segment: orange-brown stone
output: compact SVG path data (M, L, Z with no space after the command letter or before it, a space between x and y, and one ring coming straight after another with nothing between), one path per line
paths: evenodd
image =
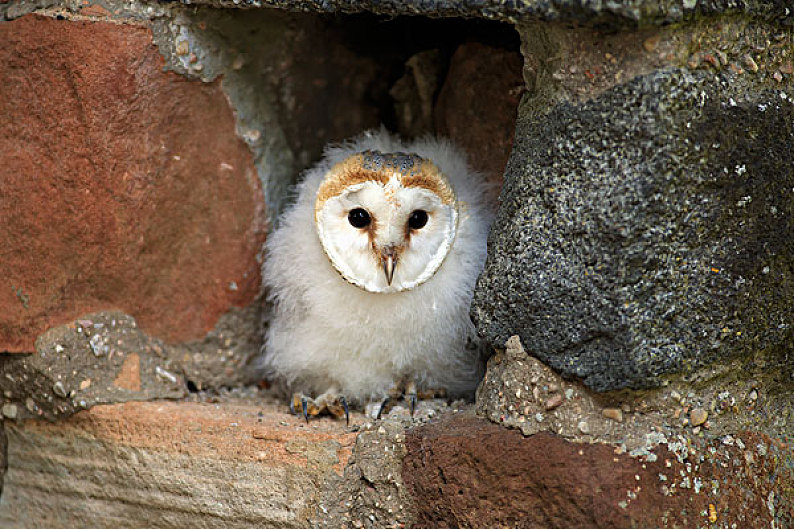
M520 52L493 47L478 43L468 43L460 46L455 52L451 60L448 74L438 97L436 112L436 128L439 134L449 137L471 155L471 164L495 183L501 183L501 178L512 148L518 104L524 84L522 74L523 60Z
M125 357L118 374L113 383L117 388L126 389L130 391L141 391L140 356L136 353L130 353Z
M104 17L108 17L112 14L106 8L98 4L89 4L82 7L80 13L86 16Z
M201 338L226 310L250 303L259 291L258 253L264 234L263 197L249 150L235 134L234 115L218 84L192 81L163 70L163 63L148 28L99 22L61 21L33 14L0 26L0 210L0 351L32 351L35 338L49 327L75 319L84 313L117 308L133 315L147 332L173 342Z
M188 454L194 457L215 457L264 463L272 466L290 464L305 466L309 464L305 449L307 445L338 442L335 454L339 461L331 468L341 474L352 452L356 434L347 430L344 422L326 418L315 420L307 426L301 417L285 413L280 406L269 402L256 406L245 403L225 403L221 405L202 403L160 401L156 402L130 402L121 404L96 406L58 423L39 421L27 421L24 426L27 431L45 435L89 435L95 439L143 449ZM363 420L362 416L355 414L353 420Z
M407 453L403 465L403 478L417 505L416 528L461 527L490 527L611 529L665 527L703 527L711 504L723 527L749 527L789 526L794 514L789 496L794 454L789 446L756 433L743 432L736 440L703 439L685 444L671 435L671 443L650 448L655 457L632 456L609 444L576 443L546 432L527 437L520 433L466 414L456 414L409 431L406 436Z

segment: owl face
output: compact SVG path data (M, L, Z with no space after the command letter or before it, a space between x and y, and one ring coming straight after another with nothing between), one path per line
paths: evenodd
M397 292L413 288L432 277L443 262L455 238L458 218L458 205L454 191L445 177L431 161L409 154L366 151L347 158L330 169L318 191L315 206L315 225L322 245L331 263L345 280L367 291L380 293Z

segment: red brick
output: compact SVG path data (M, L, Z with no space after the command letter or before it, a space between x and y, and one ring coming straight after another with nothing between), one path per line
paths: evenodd
M165 71L149 28L100 22L62 21L32 14L0 25L0 152L4 153L0 170L0 259L3 267L0 288L0 351L32 351L36 337L48 328L93 311L118 308L133 315L147 332L173 342L201 338L226 310L251 303L260 288L256 256L263 239L263 198L249 149L235 134L234 115L217 82L204 84Z

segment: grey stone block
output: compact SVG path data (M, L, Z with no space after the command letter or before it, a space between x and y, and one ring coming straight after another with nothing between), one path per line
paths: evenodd
M597 391L658 386L661 375L685 372L723 360L763 353L769 362L784 367L794 346L794 116L793 93L734 82L719 74L671 68L636 78L579 105L561 103L543 117L520 116L514 151L505 176L501 209L489 241L489 257L477 288L472 313L482 335L498 348L513 334L518 334L528 351L567 377L577 377Z

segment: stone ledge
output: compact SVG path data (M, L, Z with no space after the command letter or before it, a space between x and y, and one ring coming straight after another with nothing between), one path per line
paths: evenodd
M152 528L177 526L243 528L274 524L280 527L305 527L317 504L323 484L331 477L340 474L350 457L357 433L348 431L343 423L330 420L312 421L308 426L296 417L283 413L277 405L256 406L242 403L206 404L182 402L132 402L124 404L94 407L59 423L30 420L4 424L8 441L8 465L0 506L0 526L5 528L60 527L140 527L143 520Z
M422 15L434 17L474 17L514 22L527 19L535 19L603 25L667 24L700 14L744 13L764 16L787 17L791 13L786 11L784 0L749 0L739 3L732 0L695 0L680 2L671 2L664 0L619 0L608 2L584 2L580 0L524 0L517 2L507 2L502 0L391 0L386 2L378 0L180 0L185 4L195 4L231 8L248 8L273 7L291 11L342 13L355 13L368 12L388 16L411 15Z
M172 402L135 402L94 407L57 423L35 420L2 423L8 438L8 467L0 501L0 527L11 529L93 527L101 528L166 527L238 528L267 527L533 527L560 528L699 527L708 522L712 510L721 527L788 527L794 520L791 492L794 452L789 445L757 433L708 437L655 434L657 445L637 457L618 444L573 442L546 432L527 437L476 417L470 407L441 413L431 423L412 422L396 407L386 420L373 422L355 412L348 429L342 421L324 418L305 423L276 403L235 399L218 403Z

